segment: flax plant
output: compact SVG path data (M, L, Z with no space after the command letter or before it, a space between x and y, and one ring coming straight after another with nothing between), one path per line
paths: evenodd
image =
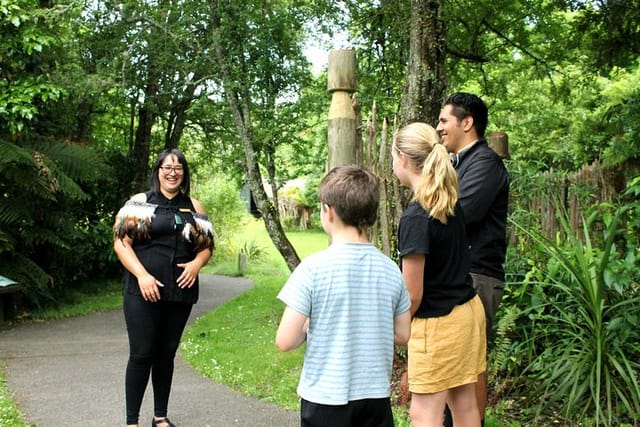
M536 297L531 300L539 305L531 308L532 317L533 358L525 370L532 380L530 389L539 401L538 415L558 410L567 421L608 426L635 423L640 416L640 387L638 378L640 373L640 337L637 326L640 319L640 293L638 279L638 253L636 237L623 232L624 219L631 207L626 205L610 213L595 212L582 222L582 230L571 230L566 214L561 216L562 232L553 240L513 222L514 226L549 257L545 265L534 266L529 277L536 291ZM593 230L602 229L602 235Z

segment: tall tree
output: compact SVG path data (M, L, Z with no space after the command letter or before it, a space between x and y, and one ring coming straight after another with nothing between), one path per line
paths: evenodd
M89 197L90 187L97 184L106 169L95 153L77 142L74 127L67 127L69 120L60 112L69 93L59 72L66 59L70 59L63 47L70 39L68 20L78 10L71 8L55 7L29 0L7 1L1 0L0 5L0 46L3 53L0 57L0 68L2 75L0 82L0 272L23 284L28 301L36 304L52 297L51 285L68 285L84 276L95 264L94 251L84 251L85 261L76 263L77 255L83 252L79 247L89 234L97 231L96 217L82 206ZM66 268L70 265L74 266L72 275Z
M411 0L411 12L409 40L409 56L405 81L404 92L401 100L400 115L400 124L403 125L413 121L423 121L429 123L435 123L439 113L444 92L447 86L446 63L446 26L441 16L441 11L444 2L431 0Z
M244 4L210 0L210 22L215 43L214 56L224 90L224 95L235 124L238 138L243 147L245 170L249 187L265 222L268 233L292 271L299 262L299 257L282 229L274 187L274 197L269 197L264 189L263 175L260 165L261 161L269 176L273 176L275 169L275 147L282 142L283 130L287 128L286 122L274 123L280 116L281 105L288 103L280 98L295 96L300 78L308 78L307 63L301 52L304 18L298 4L287 1L273 2L256 2L250 7Z

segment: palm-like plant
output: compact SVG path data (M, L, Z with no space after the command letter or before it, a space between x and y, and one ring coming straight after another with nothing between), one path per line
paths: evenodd
M637 326L640 316L640 286L638 282L638 251L634 235L622 234L622 220L634 206L628 205L601 216L602 240L595 239L597 212L584 221L582 230L571 230L565 214L561 219L563 227L562 235L553 240L513 222L515 227L534 242L549 258L547 265L535 267L529 279L535 284L538 307L530 307L535 313L532 333L535 339L531 341L534 357L526 370L533 378L534 390L539 402L539 414L552 406L560 409L566 419L575 421L590 418L598 425L619 425L621 421L634 422L640 415L640 387L638 377L640 373L640 337ZM628 244L621 251L618 247L620 242Z

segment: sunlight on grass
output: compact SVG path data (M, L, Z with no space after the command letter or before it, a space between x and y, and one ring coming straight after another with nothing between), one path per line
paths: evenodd
M275 270L281 270L285 275L289 274L286 263L269 237L262 220L249 217L244 222L242 235L223 238L220 242L216 243L216 254L203 269L203 273L237 276L239 275L237 258L241 248L246 247L255 248L259 253L256 258L263 263L270 263ZM304 258L309 255L327 247L329 242L326 234L322 230L288 231L286 235L293 245L300 258ZM249 264L255 263L256 260L249 259ZM260 269L266 267L261 265Z
M181 353L195 369L218 383L226 385L242 393L291 409L299 409L299 397L296 390L304 355L304 346L289 353L281 353L274 344L276 330L284 307L275 297L289 276L286 264L267 235L262 221L251 219L237 240L254 243L265 250L260 259L250 262L246 276L256 284L253 288L199 319L185 332L181 346ZM307 231L303 232L288 232L287 235L301 258L326 248L329 239L323 231ZM235 260L226 260L223 265L209 265L204 271L221 275L225 271L237 271ZM394 408L394 424L399 427L409 427L407 410L403 408ZM500 427L500 423L491 414L487 418L487 426Z
M328 237L322 230L309 230L305 231L290 231L285 233L296 250L301 259L309 255L326 248L329 242ZM266 231L264 226L264 222L260 219L249 218L247 221L244 233L238 239L248 242L254 242L265 250L267 258L279 261L286 269L286 264L277 250Z
M243 393L292 409L298 409L299 403L296 388L303 360L304 346L290 353L281 353L274 344L275 334L284 305L275 297L290 274L286 265L268 236L261 220L250 220L238 240L252 242L264 250L259 259L250 261L246 276L256 284L253 288L196 321L185 334L180 349L185 358L202 374ZM327 247L328 241L327 235L320 231L286 233L299 255L303 258ZM205 271L213 272L220 271L214 264Z

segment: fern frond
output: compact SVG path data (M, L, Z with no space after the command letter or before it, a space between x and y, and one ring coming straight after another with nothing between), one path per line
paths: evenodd
M39 141L38 143L34 143L32 147L45 155L49 161L48 165L58 171L63 171L71 180L83 182L95 181L99 176L105 172L105 165L96 152L84 146L66 141Z
M1 205L0 203L0 229L3 227L16 225L21 219L23 213L21 207L5 199Z
M14 253L7 257L0 256L0 274L10 278L20 284L23 288L23 292L28 299L37 305L41 305L45 301L53 301L49 288L52 284L52 278L37 264L28 258L18 253Z
M6 233L0 228L0 254L13 251L15 246L15 242L11 235Z
M492 361L491 366L491 370L494 375L497 375L498 371L506 366L509 355L512 353L511 348L512 343L511 334L516 329L516 321L519 317L521 313L517 306L507 306L502 312L502 316L499 317L496 327L496 333L494 343L494 347L491 354Z
M40 175L39 170L33 155L33 151L17 144L0 141L0 180L4 185L6 190L4 192L12 196L14 195L28 197L34 199L40 198L52 200L54 199L53 195L46 180Z
M21 147L16 144L5 141L0 139L0 166L4 167L9 164L28 165L33 163L30 151L25 149Z

